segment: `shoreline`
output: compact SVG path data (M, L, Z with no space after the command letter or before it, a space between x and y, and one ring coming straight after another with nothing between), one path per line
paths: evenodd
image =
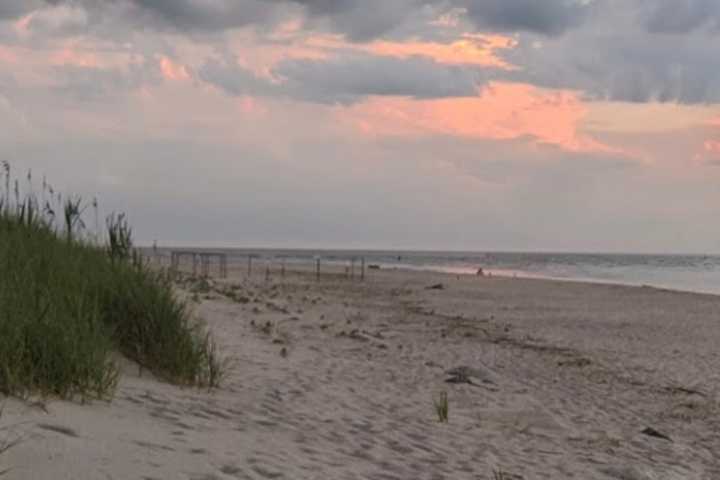
M228 248L217 250L227 254L231 265L242 268L248 255L254 256L254 266L264 269L267 264L276 269L283 262L288 268L302 269L315 262L315 258L321 258L323 267L328 266L341 269L349 264L352 258L357 258L355 268L359 270L359 259L365 257L367 265L378 265L384 270L399 269L409 271L446 273L450 274L475 276L478 268L482 267L485 272L496 276L543 279L558 281L635 286L639 287L646 286L654 288L701 294L720 295L720 263L717 264L717 275L713 278L714 270L688 270L678 266L636 265L619 265L608 268L589 264L585 273L573 270L582 268L574 264L557 264L567 272L556 274L511 267L493 266L498 260L487 262L483 255L549 255L586 257L607 256L609 260L620 257L641 258L646 257L710 259L715 258L720 260L720 256L671 254L662 255L622 254L529 253L521 252L446 252L334 250L275 249L238 249ZM472 262L451 255L465 255L478 257ZM441 261L445 263L403 263L408 258L418 262ZM397 254L403 256L402 260L389 259ZM593 276L593 268L607 268L598 272ZM171 250L160 247L161 254L166 254ZM151 256L151 250L144 247L143 252ZM430 255L421 261L416 255ZM554 264L551 260L546 266Z
M629 281L625 282L619 280L615 281L604 279L582 278L570 278L547 276L539 274L534 274L526 272L497 269L484 269L485 277L509 280L529 280L578 284L589 285L612 286L634 288L645 288L668 292L716 297L720 297L720 291L705 291L686 289L679 287L664 286L647 284L633 283ZM422 273L446 275L450 277L459 276L467 278L479 277L476 274L469 271L464 272L458 271L450 271L442 267L435 268L429 267L422 267L382 265L380 270L385 272L396 271L410 273ZM337 266L342 266L338 262Z

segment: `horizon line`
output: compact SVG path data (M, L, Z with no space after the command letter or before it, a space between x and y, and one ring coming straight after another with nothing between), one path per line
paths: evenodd
M210 249L221 249L247 251L309 251L364 252L381 253L385 252L416 253L443 253L458 254L469 253L476 254L480 253L499 254L531 254L600 255L654 256L710 256L715 257L720 256L720 251L715 253L703 252L692 252L670 251L663 252L653 251L641 252L637 251L589 250L531 249L501 249L497 248L475 249L459 249L384 247L369 247L365 248L357 247L301 246L296 247L282 246L239 246L235 244L215 244L211 242L157 242L157 248L166 250L174 248L181 249L199 248ZM140 241L135 245L140 248L153 248L153 242Z

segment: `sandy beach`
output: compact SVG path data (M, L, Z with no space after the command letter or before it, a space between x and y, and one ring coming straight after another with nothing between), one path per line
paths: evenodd
M402 271L372 271L364 283L326 275L318 283L310 273L248 280L239 277L213 282L210 291L195 292L194 311L207 322L228 362L223 388L212 392L170 386L127 362L113 402L84 404L50 400L41 404L5 398L0 424L0 442L19 442L0 456L0 471L9 469L2 479L494 479L709 479L720 479L720 297L647 288L506 278L485 278ZM439 423L433 404L445 390L450 410L448 423Z

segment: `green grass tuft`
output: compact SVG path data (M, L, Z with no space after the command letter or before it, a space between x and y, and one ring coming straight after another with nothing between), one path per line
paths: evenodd
M440 423L447 423L448 421L449 409L448 396L446 391L441 391L438 398L433 401L436 414Z
M501 469L493 469L493 480L506 480L507 478L503 470Z
M123 215L109 217L107 226L109 242L105 247L82 239L82 203L75 196L61 204L63 228L54 227L54 211L49 202L41 210L33 196L11 207L7 194L0 206L0 360L0 393L22 396L36 393L67 398L105 398L112 395L118 379L118 370L112 359L113 352L118 351L164 379L181 385L217 386L222 376L222 365L214 343L204 327L192 321L186 305L175 296L170 276L163 272L151 270L132 249L130 230Z

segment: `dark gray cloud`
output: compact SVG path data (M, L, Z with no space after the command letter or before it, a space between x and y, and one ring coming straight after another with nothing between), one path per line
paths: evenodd
M484 75L474 68L440 64L428 58L422 57L412 57L405 59L367 55L350 55L328 61L320 60L290 60L281 62L273 71L280 78L285 79L286 88L295 95L312 101L338 103L350 103L367 96L377 95L406 96L417 98L430 98L476 96L479 87L485 83Z
M439 3L438 0L331 0L175 0L119 0L113 3L115 9L118 4L128 7L121 9L129 28L140 26L149 26L162 29L170 28L186 32L218 32L250 25L265 27L295 15L304 15L307 28L337 31L352 40L363 41L381 36L395 28L424 4ZM89 0L75 0L81 2L89 9L100 11L112 3ZM73 0L56 0L60 2L72 2Z
M269 20L276 6L273 2L265 0L217 0L213 1L185 0L126 0L136 7L137 15L148 20L155 20L185 30L207 30L214 31L240 27L251 24L264 22Z
M273 67L274 82L229 63L206 62L198 71L201 78L233 94L277 95L315 102L351 103L370 95L400 95L423 98L471 95L489 78L527 82L543 87L576 89L588 98L636 102L720 103L720 58L715 40L720 17L720 0L272 0L40 0L30 1L8 0L0 5L0 17L14 17L41 3L70 5L84 10L88 17L34 17L29 26L50 45L58 35L88 32L101 40L114 39L116 45L126 45L129 37L140 55L172 52L172 45L158 43L150 47L143 43L163 35L136 35L138 29L189 32L196 40L213 42L223 52L221 35L201 36L197 32L214 33L240 26L270 24L284 18L305 18L305 28L344 33L348 39L360 42L376 38L423 38L422 32L435 29L428 21L454 8L464 23L454 33L454 38L470 25L480 31L517 32L518 48L495 52L520 69L506 74L463 66L445 66L426 58L397 59L335 51L331 60L287 60Z
M636 33L618 34L612 35L589 34L572 36L566 41L551 42L538 49L525 45L507 55L508 60L522 66L523 70L508 73L505 78L531 83L538 86L578 90L589 99L634 102L674 102L687 104L720 103L720 59L717 49L708 44L705 37L689 37L679 44L673 36L658 36L650 43L645 35Z
M3 0L0 3L0 20L7 19L13 19L37 9L45 3L41 0Z
M468 20L481 31L518 32L528 32L550 36L556 36L581 25L588 17L594 7L594 3L605 0L392 0L290 0L304 6L309 19L324 19L329 21L331 28L346 35L350 40L363 41L408 29L404 24L418 12L425 11L438 15L454 9L464 10L465 14L460 16Z
M328 22L331 29L346 35L347 38L353 41L364 41L385 35L400 25L417 10L428 4L439 3L431 0L366 0L362 1L354 0L291 0L296 3L304 6L309 26L317 26L322 25L322 21Z
M386 35L397 29L423 9L440 12L455 8L465 9L469 20L480 29L507 32L525 31L549 35L558 35L582 23L591 7L587 0L354 0L99 0L32 0L25 2L18 0L6 0L0 8L0 18L14 17L45 4L55 5L60 4L80 6L95 13L106 11L121 12L127 22L127 28L172 28L183 31L206 31L215 32L251 25L265 25L303 10L309 28L328 28L343 34L350 40L364 41Z
M345 34L352 40L362 41L384 35L398 28L415 12L425 9L441 12L454 8L465 9L467 18L478 28L482 30L509 32L523 31L547 35L559 35L572 28L577 27L585 20L592 7L592 3L584 0L391 0L292 0L297 3L304 5L309 18L327 18L335 30Z
M687 33L697 29L708 28L717 31L720 21L720 3L716 0L645 0L644 4L643 19L648 31L654 33L681 34Z
M219 88L229 94L234 96L253 95L260 95L264 96L268 95L279 94L279 90L269 79L260 77L250 70L238 64L234 64L224 63L214 59L210 59L197 72L197 76L202 80Z
M35 35L52 40L55 37L65 37L86 33L88 25L94 20L90 16L92 12L85 9L79 5L67 4L66 8L54 12L47 10L39 10L29 18L27 25L27 29Z
M271 75L277 80L262 79L249 70L238 65L229 65L214 61L207 62L198 72L200 78L217 86L231 95L264 95L285 96L296 99L318 103L329 103L350 104L369 96L404 96L418 98L433 98L475 96L486 80L484 75L475 68L440 64L426 57L413 57L405 59L359 54L351 54L332 60L319 60L299 59L282 61L272 69Z
M526 31L546 35L559 35L570 29L578 26L586 19L591 7L591 3L579 0L467 0L456 2L466 8L469 17L479 29L508 32Z
M41 12L49 7L62 6L82 10L87 14L89 27L99 29L98 34L118 31L127 34L133 31L173 31L185 33L219 33L229 29L244 27L249 25L266 26L271 24L280 17L276 16L288 2L281 0L112 0L0 0L0 20L14 19L22 15L33 12Z

